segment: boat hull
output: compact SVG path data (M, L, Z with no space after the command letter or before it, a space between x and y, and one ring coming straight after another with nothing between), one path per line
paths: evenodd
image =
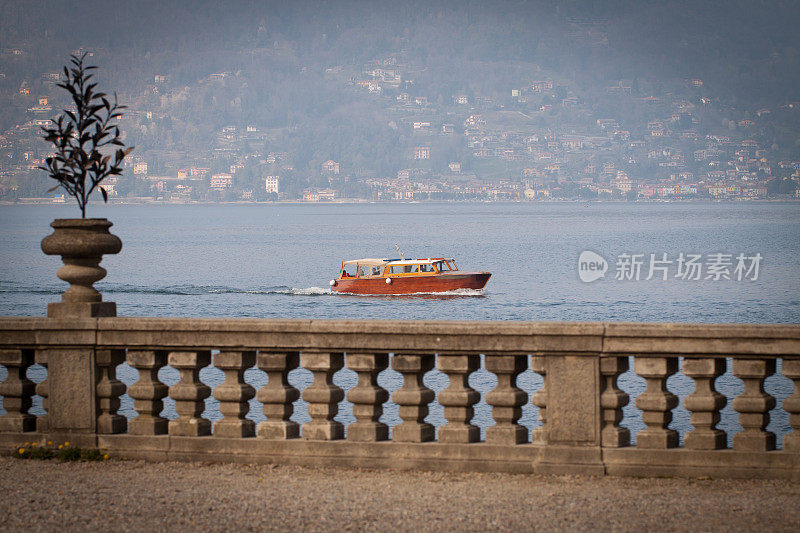
M426 276L398 276L386 278L382 277L368 278L344 278L336 280L336 285L331 287L332 292L355 294L386 294L384 295L447 292L462 289L483 289L492 274L485 272L460 272L449 274L434 274ZM386 283L386 279L391 279L392 283Z

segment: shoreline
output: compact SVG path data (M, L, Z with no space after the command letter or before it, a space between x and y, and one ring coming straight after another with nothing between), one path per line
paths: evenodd
M671 204L777 204L781 203L786 204L800 203L800 198L748 199L641 199L633 201L622 200L582 199L513 200L508 199L500 200L480 200L476 199L462 200L410 200L406 201L390 200L381 201L356 198L345 198L329 201L304 201L299 199L271 201L251 201L161 200L141 197L137 198L109 199L108 204L113 205L331 205L380 204L387 205L396 204L400 205L415 204L502 204L506 203L521 204ZM0 200L0 206L23 205L52 206L73 205L71 201L54 201L50 198L22 198L16 201ZM99 201L91 201L88 205L105 205Z

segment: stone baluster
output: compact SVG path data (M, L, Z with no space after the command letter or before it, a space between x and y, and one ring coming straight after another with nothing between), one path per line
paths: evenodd
M629 403L629 395L618 388L617 378L629 369L628 357L608 357L600 359L600 372L603 378L601 383L602 391L600 397L600 403L602 410L601 442L603 447L624 447L630 444L630 433L628 429L618 426L623 418L622 408Z
M547 358L544 356L531 356L530 361L531 370L536 373L542 375L542 386L537 392L532 395L532 402L538 409L538 416L542 425L532 430L532 442L538 444L546 444L547 440L546 415L547 401L548 401L547 392Z
M480 440L480 429L470 423L474 415L474 406L480 399L480 394L469 386L468 379L470 374L480 368L480 356L476 354L472 355L439 355L437 364L440 371L446 374L450 382L448 388L440 393L438 401L444 408L444 414L448 423L439 429L438 441L444 443L463 443L476 442Z
M346 360L346 365L358 375L358 385L347 393L347 400L353 404L353 414L357 421L347 427L347 440L364 442L383 441L388 439L388 426L379 421L383 411L383 403L387 401L389 397L388 392L379 386L377 380L379 373L388 367L389 355L384 353L377 354L347 353Z
M313 373L313 383L302 392L302 397L308 404L308 412L312 420L302 426L302 435L304 439L313 440L335 440L344 438L344 426L334 418L338 412L338 403L343 400L344 396L342 389L333 384L333 375L343 367L343 361L344 357L342 353L322 352L302 352L301 357L302 366Z
M255 423L245 418L249 408L249 400L255 396L255 391L252 386L244 382L244 372L256 363L256 351L222 351L214 356L214 366L223 371L225 378L224 382L213 390L213 395L219 402L219 410L224 417L213 424L213 432L215 437L226 438L254 437L255 433Z
M429 411L428 404L435 399L435 393L424 385L423 378L425 373L431 370L434 365L434 354L396 354L392 357L391 364L392 368L403 375L403 386L392 394L392 399L399 407L399 417L404 421L393 428L393 440L400 442L423 442L435 440L435 427L424 421Z
M120 396L125 393L126 385L116 378L116 367L125 361L125 350L113 349L111 350L96 350L95 359L98 375L96 390L98 401L98 408L100 413L97 420L97 433L102 434L110 434L125 433L127 429L127 419L117 413L120 406Z
M34 351L25 349L9 349L0 351L0 365L4 365L8 372L6 380L0 383L0 393L3 397L3 406L6 411L5 415L0 416L0 432L33 432L36 428L36 417L27 412L32 405L32 399L35 392L35 384L26 377L27 370L34 362Z
M522 414L521 406L527 402L527 394L516 386L516 378L526 369L527 356L504 355L502 356L486 356L485 360L486 368L497 376L498 386L486 395L486 402L493 406L492 415L496 424L487 429L486 436L486 442L492 444L519 444L527 442L527 429L517 423Z
M202 436L211 434L211 422L200 417L205 408L205 399L209 397L211 393L210 388L199 380L200 370L210 364L211 358L211 351L192 351L190 352L170 352L168 356L168 364L179 371L180 377L179 382L169 388L169 395L175 402L175 409L179 417L168 422L169 435L182 436Z
M733 358L733 374L744 382L744 392L735 398L732 403L732 408L739 413L739 422L744 430L734 435L733 442L733 448L737 450L750 451L766 451L775 449L775 435L765 430L769 420L769 411L777 405L775 399L764 391L763 385L765 378L775 373L776 364L774 359L751 359Z
M257 433L260 438L275 439L289 439L299 437L299 424L290 420L293 410L293 404L300 396L299 390L288 383L288 373L299 366L299 352L283 352L277 353L259 352L257 358L257 367L268 375L268 381L265 387L260 388L257 394L257 400L263 403L263 413L268 418L257 425Z
M129 434L146 435L153 435L166 434L168 430L168 420L160 416L163 409L163 399L168 395L168 387L158 379L158 371L167 364L167 351L140 351L128 350L126 358L128 364L137 369L140 379L128 389L129 396L135 400L133 406L139 415L129 421L128 430Z
M48 358L48 350L37 350L34 357L35 363L40 365L46 369L46 376L44 380L37 384L34 392L42 398L42 409L46 412L36 419L36 431L40 433L46 433L50 430L49 417L49 374L47 358Z
M667 378L678 371L678 359L673 357L636 357L635 362L635 372L646 380L646 390L637 398L635 403L638 408L642 410L642 421L648 426L637 435L637 448L663 449L677 447L679 443L679 436L677 431L667 428L672 419L672 411L678 404L678 398L667 389Z
M788 359L784 358L782 361L782 371L785 376L794 381L794 393L783 401L783 408L790 415L789 422L794 431L784 437L783 447L784 451L795 453L800 453L800 359Z
M706 358L685 358L682 367L682 373L693 379L695 383L695 391L684 399L684 406L691 414L691 423L694 429L685 435L684 442L684 448L698 450L710 450L727 448L726 432L715 428L721 418L719 413L726 403L725 397L715 390L715 380L726 371L726 363L724 359Z

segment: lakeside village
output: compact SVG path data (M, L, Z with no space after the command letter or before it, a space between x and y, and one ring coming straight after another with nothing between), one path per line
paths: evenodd
M389 176L368 175L330 158L303 172L295 167L294 154L278 146L279 131L256 124L229 124L216 130L209 148L195 153L163 150L140 145L135 134L127 140L138 145L121 177L107 179L103 185L113 201L207 202L212 201L302 201L307 202L465 200L475 201L598 200L676 200L685 199L748 200L800 198L800 157L776 144L764 146L765 132L780 129L794 135L791 124L800 122L800 102L788 102L774 109L762 108L741 112L714 100L701 79L682 80L678 91L654 91L624 79L593 92L580 91L553 79L533 80L521 87L509 87L506 95L489 98L457 93L448 101L433 101L414 92L414 81L395 58L372 62L349 74L341 67L326 69L326 78L343 83L362 98L374 99L398 119L391 124L402 133L403 166ZM62 202L60 193L44 195L47 186L38 167L47 155L38 129L60 110L51 102L60 73L44 73L39 80L23 81L13 100L29 102L24 121L0 133L0 202ZM156 98L132 98L120 125L126 133L154 130L169 119L163 100L173 93L166 75L156 75L149 87ZM237 75L226 72L210 74L201 84L221 83ZM25 181L41 184L40 191L20 186ZM603 110L613 108L621 110L618 117Z

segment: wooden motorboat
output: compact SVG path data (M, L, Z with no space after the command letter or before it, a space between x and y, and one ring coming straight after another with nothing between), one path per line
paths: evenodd
M469 272L459 270L453 258L439 257L422 259L375 259L369 258L346 261L342 262L339 277L330 281L332 292L359 294L396 294L437 293L453 291L460 289L483 289L492 274L488 272Z

